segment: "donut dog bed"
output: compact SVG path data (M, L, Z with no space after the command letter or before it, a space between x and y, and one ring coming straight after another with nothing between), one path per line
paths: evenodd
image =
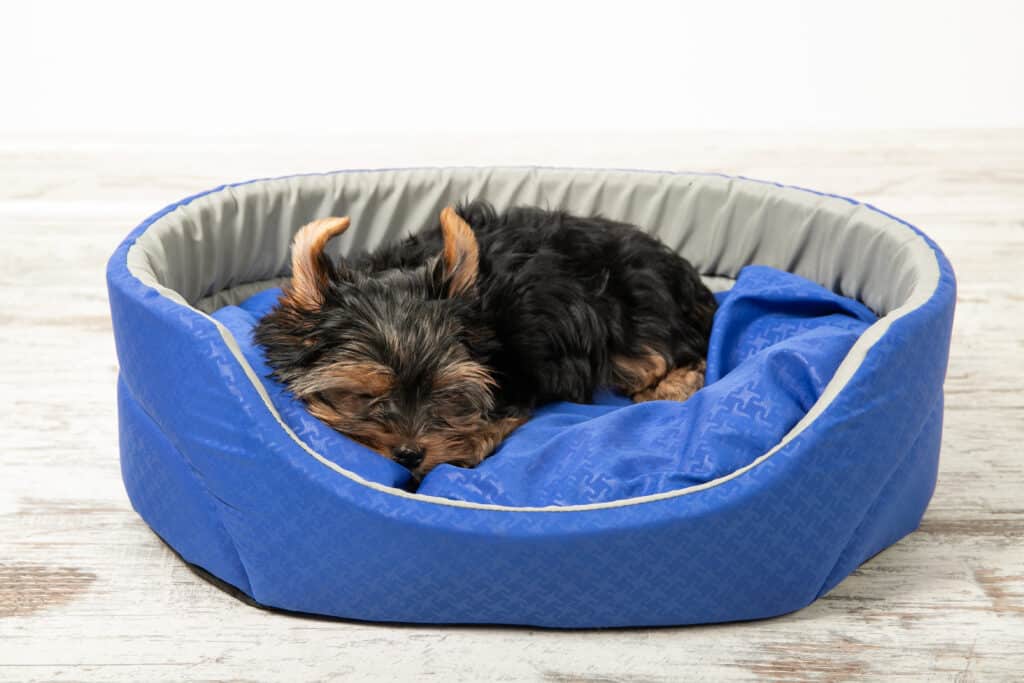
M506 623L569 628L684 624L762 618L800 609L831 589L861 563L916 528L934 489L942 423L942 394L955 296L953 271L938 248L912 226L870 206L839 197L757 181L712 175L588 170L501 168L364 171L292 177L224 186L169 206L143 222L118 248L108 265L108 282L119 363L118 398L122 474L132 504L153 530L187 560L265 606L363 620L435 623ZM335 255L359 252L429 225L447 203L477 196L503 206L529 204L602 215L641 226L684 255L720 294L708 363L710 384L686 403L628 404L617 396L600 397L595 406L556 404L543 409L476 470L439 466L412 492L403 469L320 424L269 378L248 332L288 276L290 237L305 222L328 215L351 215L354 226L331 245Z

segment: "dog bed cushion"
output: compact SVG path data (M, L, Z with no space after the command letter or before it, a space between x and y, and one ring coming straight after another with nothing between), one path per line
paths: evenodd
M131 503L149 526L184 558L260 604L295 611L377 621L524 624L568 628L681 624L753 619L796 610L823 595L863 562L917 527L935 485L942 424L942 393L955 297L954 273L939 249L915 228L875 208L848 199L758 181L699 174L566 169L490 168L359 171L282 178L225 186L175 203L144 221L114 252L107 270L118 366L118 410L122 475ZM710 385L686 404L548 406L495 456L475 470L438 469L418 492L404 489L402 468L345 442L280 394L247 344L246 329L289 276L289 245L298 227L321 216L351 214L354 226L328 246L335 257L367 250L433 224L443 206L469 198L489 199L498 209L524 203L605 216L641 226L686 257L715 288L729 290L715 324ZM686 417L707 410L705 423Z
M608 391L598 393L594 406L560 402L541 408L528 423L516 430L491 458L472 470L442 464L426 476L417 492L450 499L516 506L574 505L644 496L702 484L746 466L780 440L810 409L859 335L876 319L864 305L835 294L799 276L762 266L750 266L741 270L734 287L717 295L719 302L710 343L705 388L685 403L663 401L638 404ZM231 331L286 422L324 455L374 481L403 488L411 486L409 471L350 441L311 416L283 386L272 379L260 348L252 340L253 326L274 304L281 289L273 288L211 314Z

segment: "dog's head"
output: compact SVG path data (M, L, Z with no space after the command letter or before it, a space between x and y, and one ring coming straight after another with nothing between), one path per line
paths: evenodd
M255 340L264 347L275 376L306 403L311 413L332 427L410 469L418 478L442 462L466 466L477 465L494 447L491 425L495 382L480 356L493 337L479 321L477 298L478 245L470 227L450 206L441 213L443 251L418 268L374 272L331 260L323 251L329 240L349 228L349 218L326 218L306 225L295 236L292 247L293 276L276 307L258 325Z

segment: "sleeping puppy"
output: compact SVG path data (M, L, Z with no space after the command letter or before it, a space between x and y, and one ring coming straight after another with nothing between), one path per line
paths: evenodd
M638 400L685 400L703 385L705 359L716 302L692 265L664 245L633 226L599 217L579 217L563 212L522 206L499 213L483 201L442 210L439 224L405 240L350 260L334 261L323 252L329 240L349 228L349 218L325 218L306 225L295 236L292 247L292 277L275 308L258 323L254 339L263 346L274 376L309 406L309 411L332 427L411 470L418 480L440 463L471 467L479 463L538 406L553 401L590 402L597 387L612 387Z

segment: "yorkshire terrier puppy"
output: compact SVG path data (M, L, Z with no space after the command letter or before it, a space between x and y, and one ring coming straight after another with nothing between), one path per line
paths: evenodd
M323 422L411 470L418 480L439 463L475 467L539 405L554 401L590 402L595 388L612 387L638 400L685 400L702 386L715 300L691 264L654 238L625 223L523 206L499 213L483 201L441 211L439 225L369 254L335 262L323 252L329 240L349 228L349 218L325 218L306 225L296 234L292 247L292 277L275 308L259 322L255 334L275 375Z

